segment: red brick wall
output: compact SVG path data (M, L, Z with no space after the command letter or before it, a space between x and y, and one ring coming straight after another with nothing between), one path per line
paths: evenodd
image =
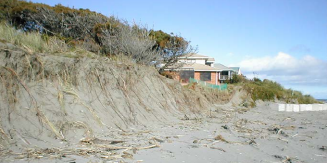
M211 84L216 84L216 76L216 72L211 72L211 81L204 81ZM200 73L202 72L195 72L194 77L196 80L200 80ZM219 84L219 80L217 83L218 84Z
M216 72L211 72L211 81L207 81L207 83L216 84Z
M173 79L174 79L181 82L182 83L184 82L180 80L180 77L178 72L167 72L169 71L165 72L173 77ZM204 81L211 84L216 84L216 72L211 72L211 81ZM199 80L200 80L200 76L201 72L197 71L198 72L194 72L194 79ZM221 84L220 83L218 79L217 84Z
M194 72L194 79L199 80L200 80L200 72Z

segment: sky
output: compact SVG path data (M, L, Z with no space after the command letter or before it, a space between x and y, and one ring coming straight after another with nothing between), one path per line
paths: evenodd
M150 29L158 30L162 30L167 33L172 33L177 34L190 41L192 46L198 46L198 53L215 58L216 63L221 63L227 66L239 66L243 74L250 78L257 77L262 79L267 78L281 83L284 87L298 90L306 94L310 94L316 98L327 99L327 0L177 0L167 0L163 1L147 0L94 0L90 1L72 0L32 0L32 2L38 2L47 4L52 6L59 3L65 6L77 8L87 8L93 11L99 12L107 16L114 16L132 23L141 24Z

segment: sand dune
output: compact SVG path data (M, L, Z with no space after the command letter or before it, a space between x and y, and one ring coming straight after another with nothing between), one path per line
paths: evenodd
M44 54L31 54L19 48L9 44L0 43L0 100L0 162L54 162L83 162L87 163L94 162L177 162L240 162L244 163L261 162L288 162L297 163L326 162L327 111L302 111L303 105L285 105L284 111L278 111L282 108L276 103L257 101L257 108L247 108L245 102L250 99L244 91L238 88L229 92L215 92L207 89L194 87L190 88L185 88L175 81L160 76L155 69L144 66L107 60L100 58L95 59L81 58L70 58Z

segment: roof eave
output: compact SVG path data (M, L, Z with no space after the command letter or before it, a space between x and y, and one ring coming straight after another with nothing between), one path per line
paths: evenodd
M205 71L216 72L220 72L222 70L193 70L195 71L199 71L204 72Z
M177 57L183 59L185 58L190 59L194 58L195 59L209 59L209 57Z

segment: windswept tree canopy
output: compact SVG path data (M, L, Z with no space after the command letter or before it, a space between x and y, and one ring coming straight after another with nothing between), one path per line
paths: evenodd
M165 69L165 68L169 66L173 66L177 61L179 56L183 55L187 53L195 52L196 49L194 49L190 46L190 42L185 40L183 37L172 34L174 33L168 34L160 30L156 31L152 30L150 30L150 37L156 41L156 44L153 48L159 51L160 51L160 55L163 60L164 64L166 65L161 68L161 71Z

